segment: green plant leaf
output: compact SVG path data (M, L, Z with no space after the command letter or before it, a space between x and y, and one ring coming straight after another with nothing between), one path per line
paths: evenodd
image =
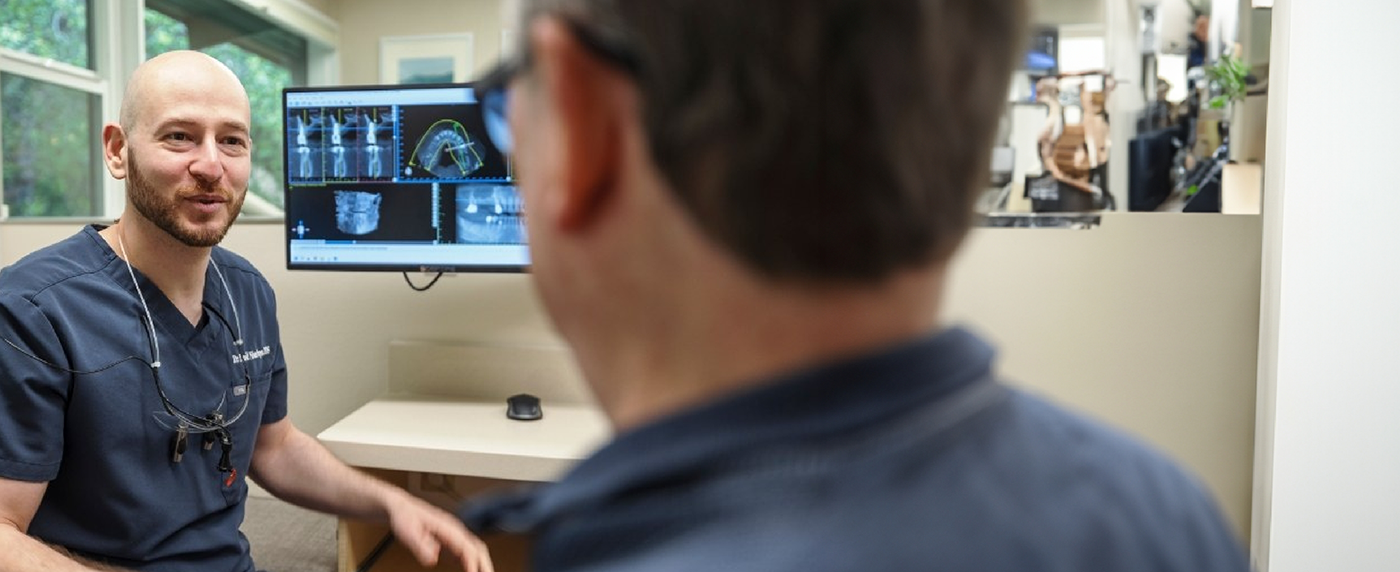
M1215 64L1205 67L1206 74L1213 87L1220 91L1220 97L1224 97L1226 101L1240 101L1246 97L1248 88L1246 80L1249 71L1249 67L1244 61L1229 54L1221 55ZM1221 108L1224 104L1217 106L1213 99L1211 103L1213 108Z

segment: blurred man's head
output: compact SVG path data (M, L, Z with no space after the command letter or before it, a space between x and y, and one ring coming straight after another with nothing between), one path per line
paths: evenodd
M251 168L250 108L246 92L237 77L222 63L200 52L178 51L159 55L139 66L128 82L122 105L119 125L108 125L104 131L108 168L113 176L126 181L129 210L125 217L140 216L186 246L209 247L220 242L238 215L246 195Z
M517 63L482 83L514 76L508 106L518 184L523 199L534 281L552 321L573 349L586 376L619 427L820 359L904 340L934 328L944 267L970 226L974 197L988 184L990 153L1014 64L1023 53L1024 0L525 0L524 48Z
M556 15L599 54L625 54L605 63L635 80L650 156L684 210L705 233L756 272L773 279L833 283L875 281L902 269L947 259L969 227L973 197L985 186L992 138L1004 106L1007 81L1024 44L1025 9L1021 0L799 0L757 2L740 0L524 0L527 23L539 15Z

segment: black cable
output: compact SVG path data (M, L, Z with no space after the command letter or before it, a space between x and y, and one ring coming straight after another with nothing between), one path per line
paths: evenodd
M190 415L175 407L166 397L159 379L158 368L154 367L152 362L138 356L132 355L112 362L104 366L91 370L76 370L59 365L37 356L20 347L8 338L0 338L15 350L29 358L53 369L75 375L92 375L103 372L129 361L137 361L146 365L152 372L158 394L162 401L162 405L171 416L188 424L188 420L179 414Z
M425 286L421 287L414 285L408 275L408 272L403 272L404 279L411 289L420 292L426 291L436 284L439 279L443 276L444 272L438 272L434 278Z
M26 356L51 368L68 373L78 375L91 375L102 372L122 364L128 361L139 361L150 367L152 363L147 360L138 356L132 355L118 360L97 369L87 371L70 369L48 361L33 354L20 347L8 338L0 338L17 351Z
M356 572L367 572L371 570L387 549L393 538L393 533L391 531L386 533L380 541L371 551L356 569Z

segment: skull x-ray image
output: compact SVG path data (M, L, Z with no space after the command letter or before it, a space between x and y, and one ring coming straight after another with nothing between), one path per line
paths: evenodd
M508 185L461 185L457 187L456 200L457 242L471 244L525 244L525 231L520 199L515 187Z
M378 229L380 216L381 194L361 191L346 191L336 190L335 194L336 214L336 225L341 232L353 235L363 235L371 233Z

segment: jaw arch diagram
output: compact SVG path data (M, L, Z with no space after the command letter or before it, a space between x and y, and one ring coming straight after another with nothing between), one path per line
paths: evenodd
M469 134L463 125L455 120L445 119L434 122L420 139L412 154L409 164L425 170L440 178L457 179L467 176L481 168L484 162L480 149L481 144Z

